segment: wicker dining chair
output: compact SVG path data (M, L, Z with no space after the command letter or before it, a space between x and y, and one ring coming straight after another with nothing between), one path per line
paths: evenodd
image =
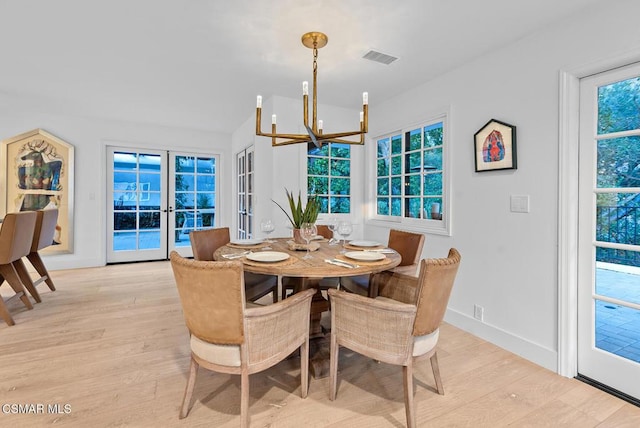
M4 218L0 230L0 286L6 281L13 289L15 294L6 300L0 296L0 317L10 326L15 325L13 318L6 307L5 303L18 297L28 309L33 309L33 306L26 294L25 286L15 266L16 261L21 262L21 258L27 255L30 249L37 215L35 211L26 212L7 213ZM32 287L29 291L33 294L37 295L35 288L31 282L27 287Z
M215 372L241 375L241 395L240 414L242 427L249 427L249 375L268 369L286 358L300 348L301 362L301 397L306 398L308 390L309 337L310 306L314 290L306 290L284 301L265 306L247 308L245 300L242 261L205 262L183 258L173 250L170 258L186 324L190 333L191 359L189 373L179 417L184 419L188 414L198 368L202 367Z
M388 247L398 252L402 259L399 265L393 269L394 272L410 274L415 276L418 267L418 263L422 254L425 238L424 234L391 229L389 232ZM370 297L376 297L379 291L372 280L376 274L371 275L362 275L342 278L340 282L342 288L350 292Z
M193 231L189 233L193 255L195 260L204 261L213 261L213 253L220 247L230 243L230 233L228 227L210 229ZM275 303L278 299L277 276L257 274L249 272L244 272L245 293L247 300L253 302L269 294L272 294L272 302Z
M421 260L418 278L399 273L388 272L375 279L387 278L380 286L380 296L374 299L338 290L329 290L331 304L330 399L335 400L337 392L337 380L339 347L343 346L378 361L403 366L404 396L407 425L411 428L416 427L416 417L413 399L413 365L419 360L430 358L433 373L438 394L444 395L444 390L440 375L436 351L439 335L439 327L443 319L461 259L459 252L452 247L447 258Z

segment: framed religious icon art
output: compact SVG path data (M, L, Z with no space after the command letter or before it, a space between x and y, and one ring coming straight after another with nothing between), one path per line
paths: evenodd
M477 132L474 135L475 171L478 172L511 169L517 169L516 144L516 127L494 119L492 119Z
M57 225L52 245L42 251L46 253L70 253L73 249L73 195L74 147L62 140L40 129L34 130L2 141L1 164L3 173L0 187L6 197L2 202L3 213L55 208L59 210Z

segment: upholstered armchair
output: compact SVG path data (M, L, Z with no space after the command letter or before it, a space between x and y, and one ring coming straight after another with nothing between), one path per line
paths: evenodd
M190 333L191 361L189 373L179 417L183 418L188 415L198 367L221 373L241 375L241 401L240 410L242 427L249 427L249 375L262 371L277 364L299 348L301 365L301 396L305 399L308 389L308 370L310 303L315 290L309 290L299 293L284 301L270 305L247 308L245 303L243 270L241 261L204 262L186 259L174 251L169 255L183 310L185 321Z
M439 328L444 316L461 258L457 250L451 248L447 258L421 260L418 278L403 274L388 272L375 279L380 281L380 296L374 299L338 290L329 290L332 323L330 361L330 399L335 400L337 392L337 382L339 347L343 346L363 355L382 362L403 366L404 396L407 423L408 427L417 427L413 398L413 366L418 360L430 359L438 394L444 394L438 363L436 349L439 336Z
M213 261L213 253L220 247L230 242L230 233L228 227L193 231L189 233L193 255L195 260L206 261ZM272 302L277 302L277 277L269 275L264 275L248 272L244 272L245 291L247 300L253 302L269 294L272 294Z
M415 276L424 245L425 236L420 233L415 233L391 229L389 232L388 247L398 252L402 258L401 262L397 267L393 269L393 272L403 273ZM376 297L378 294L378 290L373 279L376 274L364 275L342 278L340 282L342 288L353 293L371 297Z

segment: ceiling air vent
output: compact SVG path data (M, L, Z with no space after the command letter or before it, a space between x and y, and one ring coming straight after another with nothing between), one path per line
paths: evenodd
M379 52L372 50L368 51L363 57L363 58L388 65L391 63L399 58L396 57Z

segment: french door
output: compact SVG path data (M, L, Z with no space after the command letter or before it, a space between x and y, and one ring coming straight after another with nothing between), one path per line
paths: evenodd
M640 64L584 78L580 84L579 234L578 255L578 373L630 396L640 399L640 290Z
M197 154L161 151L156 150L108 147L108 191L109 211L107 217L107 262L110 263L167 259L170 251L175 250L184 256L192 256L189 235L189 231L216 227L215 209L218 204L217 179L218 157L210 154Z
M236 154L237 180L237 226L236 237L242 239L248 239L253 238L254 232L254 217L253 213L254 203L254 189L255 165L254 148L252 146Z

